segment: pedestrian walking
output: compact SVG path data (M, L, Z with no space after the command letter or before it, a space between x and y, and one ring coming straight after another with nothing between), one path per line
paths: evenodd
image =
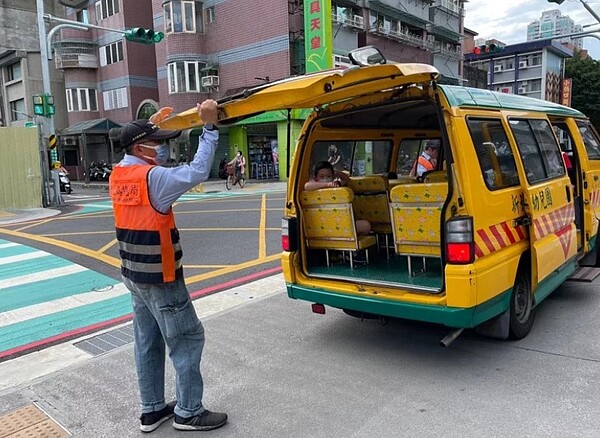
M131 293L133 306L134 350L141 405L140 429L144 432L151 432L174 416L173 427L179 430L210 430L223 426L227 420L227 414L208 411L203 404L203 382L200 365L205 339L203 326L197 316L184 281L181 244L171 205L182 195L208 178L218 143L217 104L213 99L197 105L199 115L205 124L194 159L189 164L168 168L160 166L169 159L169 147L165 142L180 135L180 131L163 130L153 123L145 119L133 121L122 128L120 142L126 153L122 161L114 168L110 178L110 195L113 202L116 232L121 258L121 272L124 283ZM176 373L176 401L167 404L164 397L165 355L166 347Z

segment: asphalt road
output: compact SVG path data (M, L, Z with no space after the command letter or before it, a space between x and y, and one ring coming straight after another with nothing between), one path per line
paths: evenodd
M226 192L223 183L222 191L216 190L186 195L175 205L174 209L184 252L184 271L189 289L193 291L236 278L271 270L279 266L281 219L283 213L284 195L281 184L269 188L269 184L249 185L244 189L235 188ZM106 189L99 188L83 189L78 188L72 195L63 194L66 204L59 216L23 224L8 225L3 228L14 233L2 236L12 241L31 246L59 256L120 281L118 248L114 233L114 221L109 197Z

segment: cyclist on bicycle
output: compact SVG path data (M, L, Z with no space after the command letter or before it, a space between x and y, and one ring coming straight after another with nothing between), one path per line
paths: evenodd
M245 158L242 153L242 151L238 151L236 155L228 164L230 165L234 165L235 167L235 171L236 179L238 180L245 179Z

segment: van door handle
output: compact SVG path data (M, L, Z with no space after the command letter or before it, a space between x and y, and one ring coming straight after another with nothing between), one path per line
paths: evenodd
M528 216L523 216L514 220L514 226L530 226L532 223L531 218Z
M565 185L567 201L569 204L571 201L571 192L570 187L568 184L566 187Z

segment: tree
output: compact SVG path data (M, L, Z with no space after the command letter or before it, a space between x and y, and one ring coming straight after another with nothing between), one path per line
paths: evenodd
M581 52L576 51L573 57L566 60L565 71L565 78L572 78L572 101L571 106L587 115L596 129L600 128L600 62L590 58L582 58Z

